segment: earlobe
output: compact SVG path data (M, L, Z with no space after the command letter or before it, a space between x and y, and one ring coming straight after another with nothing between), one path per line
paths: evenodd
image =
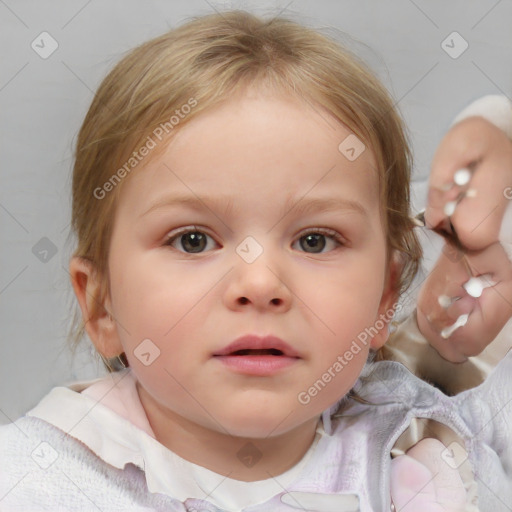
M72 285L80 307L86 331L99 353L107 358L117 356L123 349L118 337L115 321L112 317L109 297L101 298L101 279L91 262L83 258L73 257L70 262L70 272Z

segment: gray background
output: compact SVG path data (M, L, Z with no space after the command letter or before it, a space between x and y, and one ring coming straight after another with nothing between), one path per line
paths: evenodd
M87 342L73 360L65 344L72 302L67 266L73 244L69 237L70 198L69 194L73 144L82 119L102 78L126 50L183 22L187 17L209 13L214 9L243 8L258 14L284 14L317 28L333 27L328 32L337 35L371 65L392 93L410 129L415 155L414 204L418 210L425 204L425 182L433 152L454 116L470 102L485 94L510 94L512 90L512 2L505 0L465 1L369 0L257 2L155 1L74 0L70 1L0 0L0 94L1 130L0 145L2 185L0 192L1 253L0 294L0 424L14 420L38 401L51 387L76 379L92 378L102 373L102 368L93 362ZM44 60L30 46L44 30L58 42L57 50ZM441 43L455 30L470 46L456 59L445 52ZM434 251L431 239L425 241L429 255ZM455 52L461 44L454 40ZM50 250L45 256L41 248Z

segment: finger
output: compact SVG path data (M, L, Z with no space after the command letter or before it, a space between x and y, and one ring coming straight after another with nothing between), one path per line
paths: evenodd
M446 196L446 191L440 188L431 187L429 189L427 201L427 206L425 210L425 220L427 228L434 230L446 229L448 225L447 219L444 210L447 201Z
M469 310L469 316L466 324L457 328L445 339L439 333L439 326L441 322L433 323L428 334L428 340L442 356L454 362L472 356L480 354L496 337L512 316L512 264L501 244L496 243L481 251L466 253L466 259L473 275L478 276L485 276L490 286L486 286L479 297L471 297L466 295L461 299L450 303L445 314L451 317L466 314ZM451 291L456 293L461 289L456 289Z
M454 324L462 314L470 314L474 308L475 304L475 299L469 296L460 283L451 281L447 281L444 287L440 288L440 294L438 290L426 292L431 296L425 299L426 303L430 305L427 318L433 328L440 333L446 328Z
M472 123L462 122L452 128L443 138L433 158L429 180L429 194L425 216L428 226L433 228L440 224L446 216L444 210L446 202L455 200L457 194L461 191L455 188L454 176L458 169L469 168L480 159L486 148L484 141L474 128Z
M460 317L466 315L470 315L474 310L477 304L478 299L470 296L464 291L462 296L456 296L451 302L449 306L445 310L446 319L446 323L442 327L439 332L446 327L450 326L457 322Z
M485 120L473 118L462 122L452 128L442 141L433 160L431 175L429 183L431 191L425 214L427 225L432 228L446 223L446 218L450 217L451 222L462 244L475 251L487 246L499 239L499 233L507 203L507 192L512 185L512 144L503 132ZM469 167L472 172L469 183L464 182L458 187L455 182L458 168Z
M474 347L469 347L463 343L459 335L465 327L460 325L461 314L455 318L449 318L446 311L440 312L436 318L432 318L431 308L427 315L419 304L417 311L417 321L420 331L432 347L436 349L443 358L454 363L461 363L467 360L468 355L466 354L468 348L474 349ZM479 338L475 341L481 341L485 343L480 350L486 347L487 340ZM470 319L474 310L474 306L470 304L471 313L467 313ZM455 310L451 313L456 317Z
M463 196L456 206L454 212L450 218L460 241L466 247L472 250L482 249L499 240L499 235L503 217L508 201L504 191L508 185L510 178L507 173L498 168L498 162L493 161L482 163L474 172L470 185L475 195ZM505 169L512 174L512 170Z
M505 324L512 316L512 265L505 250L500 243L495 243L486 249L469 255L468 262L474 274L488 276L493 285L484 289L482 295L478 300L478 307L476 311L475 322L478 321L480 325L475 325L475 335L481 334L495 338Z
M479 161L487 149L488 143L479 131L480 126L466 121L457 124L444 136L435 153L432 163L429 181L430 187L442 190L446 190L450 188L454 182L454 175L457 170L461 168L471 167L473 163Z
M456 319L451 312L450 307L455 300L459 300L467 295L462 285L470 278L470 270L462 257L459 257L459 253L452 251L453 247L451 244L445 244L442 253L421 289L418 298L418 309L423 312L426 318L434 329L439 333L444 327L453 323Z
M479 251L469 252L466 253L466 261L473 276L487 276L488 281L495 283L505 282L512 279L512 263L509 259L505 250L500 242L496 242L485 248Z
M459 343L455 343L449 338L448 340L441 337L439 330L431 325L428 321L424 312L418 307L417 314L417 319L418 327L421 333L432 347L439 353L441 357L453 363L462 363L468 360L463 349Z

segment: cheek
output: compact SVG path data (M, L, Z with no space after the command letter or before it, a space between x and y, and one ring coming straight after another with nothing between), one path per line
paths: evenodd
M380 269L377 260L366 262L361 258L358 266L347 266L347 271L341 270L329 279L321 279L311 301L308 305L315 315L311 315L310 321L317 325L317 332L322 335L317 337L316 345L318 361L317 370L319 376L329 371L336 375L333 381L331 397L336 397L337 393L346 393L356 380L367 359L372 337L375 333L376 324L383 287L384 277L384 263Z
M316 275L314 293L309 293L309 297L319 317L328 319L335 332L367 327L372 324L375 320L381 300L385 281L383 260L356 255L353 261L346 261L344 266L328 273L324 277Z
M182 272L163 267L159 260L147 261L139 261L135 258L127 258L111 272L111 293L113 310L117 320L121 325L120 335L125 339L131 338L133 343L145 338L165 339L175 331L187 328L188 316L194 316L196 307L206 292L208 283L204 286L197 286L197 274L195 278L196 286L192 286L194 276L188 276Z

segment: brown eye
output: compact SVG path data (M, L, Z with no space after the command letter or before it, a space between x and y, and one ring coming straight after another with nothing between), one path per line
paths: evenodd
M325 235L319 234L310 234L300 238L300 242L301 248L305 249L311 249L311 252L316 253L322 252L326 245Z
M345 240L340 234L333 230L321 229L314 229L307 232L298 238L297 242L299 243L301 250L310 254L319 254L325 252L329 252L345 245ZM328 247L329 243L331 247L330 251ZM327 247L326 251L323 250Z
M194 253L203 251L206 246L206 236L202 233L198 232L186 233L188 234L181 235L180 240L183 248L188 252Z
M214 240L209 235L197 230L190 229L188 230L184 230L174 235L169 237L165 244L172 247L181 252L184 252L189 254L202 253L208 246L208 239Z

